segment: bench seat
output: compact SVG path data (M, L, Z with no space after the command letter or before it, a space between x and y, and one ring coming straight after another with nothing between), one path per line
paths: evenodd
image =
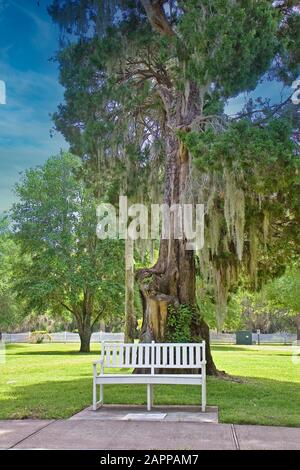
M158 374L154 375L150 374L106 374L104 375L98 375L96 378L96 383L99 384L165 384L173 384L196 385L200 385L202 382L202 374L180 374L179 376L175 374Z

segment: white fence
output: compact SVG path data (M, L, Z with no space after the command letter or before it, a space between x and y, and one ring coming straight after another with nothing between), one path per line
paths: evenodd
M296 334L287 333L283 332L281 333L267 334L262 334L252 333L252 343L259 344L289 344L294 342L297 338ZM210 340L212 344L216 344L220 343L225 344L236 344L236 333L218 333L211 331L210 334Z
M210 339L211 343L218 343L235 344L236 342L236 337L235 333L218 333L211 331L210 332Z
M252 343L268 344L272 343L279 344L290 344L297 340L296 334L285 333L265 334L260 334L258 339L258 335L255 333L252 334ZM111 333L97 332L92 334L91 339L91 343L100 343L101 341L124 342L124 333ZM80 339L79 334L68 332L60 332L56 333L50 333L52 343L79 343ZM236 337L235 333L217 333L211 330L210 335L211 344L236 344ZM6 343L26 343L30 342L30 332L24 332L26 333L4 334L2 336L2 340ZM44 342L50 342L46 338Z
M255 341L256 344L261 343L261 344L276 343L280 343L287 344L292 343L297 340L297 336L298 335L289 333L281 332L283 333L265 334L260 334L258 339L258 334L252 334L252 341Z
M51 342L56 343L80 343L80 338L78 333L64 332L60 332L56 333L50 333ZM100 343L101 341L105 341L124 342L124 333L114 333L94 332L91 337L91 343ZM8 334L6 333L2 334L2 338L3 342L8 343L26 343L30 342L30 338L31 334L29 331L25 333L20 333ZM49 339L45 338L44 342L50 342Z

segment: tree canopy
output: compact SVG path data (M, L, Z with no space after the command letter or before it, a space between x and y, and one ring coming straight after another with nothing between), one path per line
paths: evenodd
M46 161L43 166L27 170L15 188L19 199L12 209L12 217L14 224L15 238L28 258L26 263L21 262L15 267L17 276L16 288L21 298L25 299L29 310L34 310L39 313L51 311L57 314L61 311L69 311L76 320L81 340L81 349L84 353L89 350L89 344L91 333L100 320L113 315L122 315L124 310L123 293L124 265L122 261L122 243L118 240L98 240L96 234L96 201L91 190L86 189L79 176L82 163L78 158L67 152Z
M164 202L168 204L198 201L201 194L207 206L208 235L201 265L202 275L212 270L218 315L222 322L227 293L240 268L247 270L255 279L258 244L262 230L266 239L271 211L274 223L288 225L296 211L290 216L284 194L290 179L293 195L298 186L297 163L292 139L292 129L287 120L278 121L281 107L262 99L255 103L248 103L244 114L236 117L236 124L224 114L224 105L227 99L241 92L253 90L261 79L279 79L290 85L296 76L299 59L299 45L300 18L297 1L290 0L278 2L246 0L190 0L186 1L142 0L138 1L54 0L49 10L55 22L60 26L62 51L57 55L61 71L61 83L66 87L65 100L54 117L56 128L63 133L76 153L92 168L100 168L116 182L121 177L115 166L116 157L122 155L123 171L128 169L128 143L136 155L151 155L146 163L136 166L139 175L148 179L148 194L152 197L152 189L157 187L157 173L152 172L159 158L164 164ZM208 330L196 300L196 271L194 254L185 249L187 240L161 240L158 259L154 266L138 273L144 312L142 340L168 338L168 312L175 310L172 320L172 329L181 312L190 312L190 337L194 339L205 338L207 342L208 371L216 372L210 355ZM94 170L88 178L93 186L96 179ZM277 196L272 200L272 184ZM275 235L270 245L275 249Z

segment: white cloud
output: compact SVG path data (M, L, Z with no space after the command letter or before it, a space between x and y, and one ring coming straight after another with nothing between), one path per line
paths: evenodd
M14 199L12 191L13 184L18 180L20 172L27 168L41 164L52 155L57 154L61 148L68 147L62 136L58 134L51 138L50 131L52 124L49 114L55 111L58 104L62 99L62 89L59 85L56 77L28 70L24 72L17 70L0 60L0 69L7 86L7 106L0 106L0 213L9 208Z
M2 80L0 80L0 104L4 105L5 103L6 105L6 86L4 81Z

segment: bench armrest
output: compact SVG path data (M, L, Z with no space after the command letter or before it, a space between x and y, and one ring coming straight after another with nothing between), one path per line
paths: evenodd
M102 360L97 360L99 361L95 361L94 360L93 365L101 364L102 366L104 361Z
M104 374L104 361L102 360L97 360L99 361L95 361L93 362L93 366L94 376L98 375L97 374L97 365L100 364L100 374Z

